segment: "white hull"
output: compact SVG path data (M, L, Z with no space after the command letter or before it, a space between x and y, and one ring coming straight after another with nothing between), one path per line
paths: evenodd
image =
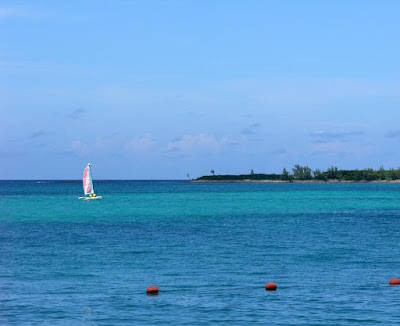
M95 197L80 197L77 199L84 200L91 200L102 199L102 196L97 196Z

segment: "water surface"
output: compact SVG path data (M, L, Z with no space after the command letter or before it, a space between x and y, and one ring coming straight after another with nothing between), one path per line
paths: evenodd
M174 181L128 181L95 184L96 191L104 199L90 202L78 201L82 191L80 184L27 181L1 181L0 186L0 325L228 325L321 325L392 324L400 322L400 287L387 286L389 278L400 277L400 184L190 184ZM159 296L147 296L144 291L153 284L160 288ZM266 292L263 287L269 281L277 282L277 292Z

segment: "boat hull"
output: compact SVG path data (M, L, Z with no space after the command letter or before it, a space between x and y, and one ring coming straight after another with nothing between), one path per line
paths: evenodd
M85 201L92 200L102 199L102 196L98 196L94 197L80 197L77 199L83 200L87 200Z

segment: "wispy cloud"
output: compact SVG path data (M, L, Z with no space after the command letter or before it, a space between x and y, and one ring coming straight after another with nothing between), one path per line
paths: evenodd
M317 143L312 146L311 153L313 155L336 156L356 156L360 157L371 153L372 149L371 147L367 145L359 146L355 146L351 143L342 142L338 141L333 142Z
M385 137L390 138L400 138L400 130L392 130L394 131L389 131L385 136Z
M0 150L0 158L12 158L22 156L27 154L27 151L23 149L17 149L13 150Z
M312 142L317 143L340 142L345 142L350 141L353 137L357 136L361 136L365 133L361 131L333 131L335 132L329 131L318 131L316 132L310 134L310 135L312 139Z
M26 6L14 6L12 7L0 7L0 19L22 18L39 18L44 17L44 13L43 11L39 12L36 13Z
M125 150L130 153L134 153L138 151L147 151L152 149L156 144L155 140L153 139L151 134L147 132L143 137L139 137L137 136L130 140L125 144Z
M18 9L19 8L11 7L0 7L0 18L4 18L12 16L18 16L20 12Z
M143 137L137 136L129 140L125 137L118 134L119 133L115 133L109 137L100 137L94 140L87 142L80 140L74 140L71 144L67 152L71 152L77 155L82 156L93 154L99 155L116 156L120 156L124 154L142 154L151 152L153 148L157 145L155 141L150 133L145 134Z
M256 130L262 125L259 123L254 123L245 128L241 131L241 134L246 135L254 135L256 134Z
M98 154L115 155L119 155L119 152L121 152L123 145L125 141L125 138L118 133L114 133L110 136L100 137L96 139L96 140L91 146L92 151L98 153Z
M315 103L323 101L335 99L379 97L398 94L400 90L400 83L389 81L374 81L358 79L343 79L335 78L317 79L309 78L307 79L286 79L264 80L233 80L222 85L220 91L246 95L246 97L262 103L271 104Z
M83 155L85 155L89 153L89 146L83 142L79 140L76 140L72 142L70 146L70 151L80 156Z
M82 108L78 108L72 111L72 112L68 114L68 117L74 120L78 120L82 117L81 116L87 111Z
M16 18L21 19L19 18L34 20L38 19L42 20L43 19L56 18L60 19L60 15L56 15L55 13L47 11L42 8L35 8L29 5L21 5L23 6L18 6L0 7L0 19L12 19Z
M36 131L32 133L27 137L30 139L34 139L38 138L47 134L47 132L42 131L44 130L39 130L37 131Z
M176 139L169 142L167 146L168 152L179 152L192 153L201 151L202 152L220 152L224 147L228 146L237 145L240 143L240 139L230 134L222 137L218 139L211 134L204 134L192 135L188 134Z
M273 155L282 155L287 153L287 150L284 148L278 148L276 149L275 149L269 152L268 154Z
M19 17L23 16L26 14L25 10L19 7L0 7L0 18Z

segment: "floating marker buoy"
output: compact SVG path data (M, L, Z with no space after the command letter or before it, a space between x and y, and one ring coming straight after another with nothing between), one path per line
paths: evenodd
M265 287L266 291L275 291L277 287L275 283L274 282L270 282L266 284Z
M147 288L147 293L150 294L157 294L159 290L157 286L151 286Z
M400 285L400 280L396 278L392 278L391 280L390 278L389 285Z

